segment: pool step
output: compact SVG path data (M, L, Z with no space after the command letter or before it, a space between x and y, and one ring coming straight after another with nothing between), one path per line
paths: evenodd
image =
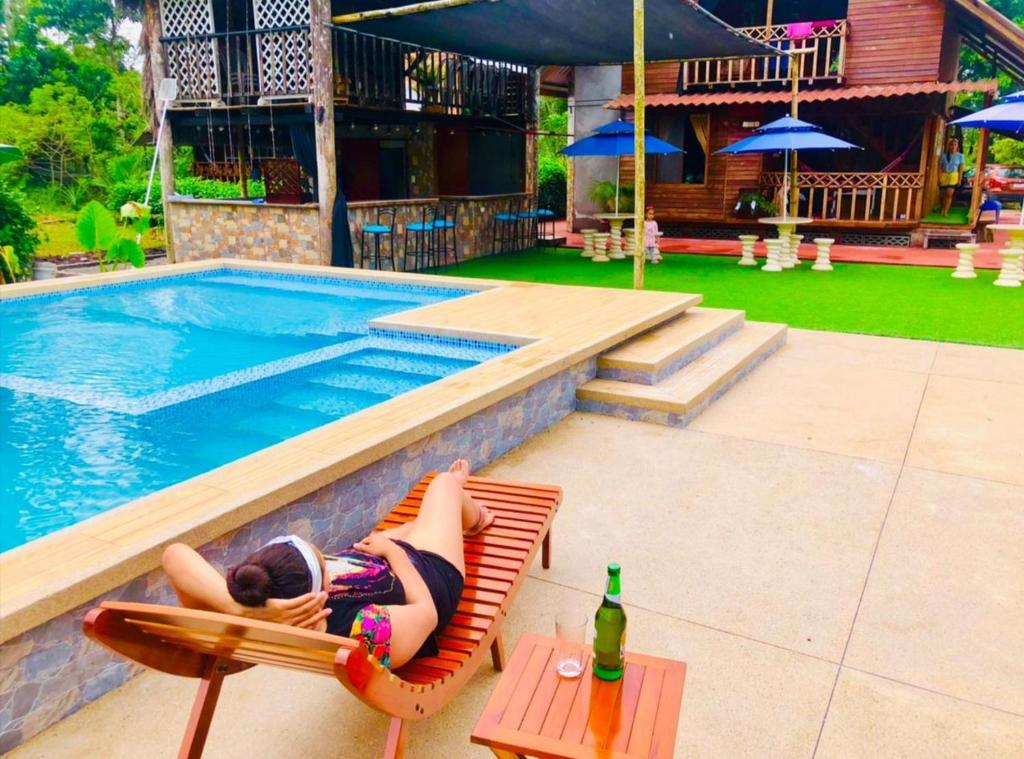
M598 377L652 385L669 376L726 337L742 328L744 321L744 311L738 310L693 307L677 318L636 337L598 357Z
M673 373L653 384L638 382L597 378L577 388L577 410L601 413L629 419L654 422L674 426L685 426L714 400L785 343L787 328L784 324L748 322L724 339Z

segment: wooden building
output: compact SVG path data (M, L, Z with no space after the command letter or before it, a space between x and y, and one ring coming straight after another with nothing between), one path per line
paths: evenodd
M331 226L341 222L335 202L344 195L358 255L359 232L384 206L398 209L397 228L423 220L425 209L443 199L458 206L459 254L471 256L484 251L492 216L524 201L533 194L530 127L535 119L537 84L536 69L466 56L360 33L331 23L332 17L347 10L347 3L326 0L144 0L147 78L155 85L166 77L177 80L177 98L168 105L168 123L159 150L168 242L177 261L225 256L322 264L338 263ZM253 179L266 183L265 201L198 199L175 195L173 148L192 145L194 175L236 182L247 197Z
M970 45L1019 82L1024 80L1024 31L981 1L961 0L702 0L701 5L745 34L779 49L779 56L741 59L708 59L648 63L646 68L647 130L686 149L685 155L650 157L647 168L647 201L657 207L659 219L683 235L730 236L751 223L749 208L739 200L757 194L773 199L782 184L782 156L717 156L716 150L751 134L754 128L790 112L792 65L799 78L799 117L822 126L827 132L864 147L864 151L808 152L799 156L800 214L818 220L815 226L853 242L907 244L937 203L937 161L949 128L945 125L955 96L966 91L996 95L995 82L958 82L960 44ZM609 120L632 109L633 74L630 66L621 67L621 95L607 103ZM622 159L623 182L632 178L632 159ZM980 192L969 193L970 219L978 206ZM575 204L587 204L577 186Z

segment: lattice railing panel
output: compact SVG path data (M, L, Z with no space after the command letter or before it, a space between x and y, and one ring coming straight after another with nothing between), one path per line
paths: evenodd
M300 204L304 185L302 171L298 162L293 159L261 159L260 164L264 180L267 202L288 203Z
M255 27L259 30L271 30L304 25L305 29L289 29L281 31L263 31L257 38L262 94L274 96L311 93L312 89L311 37L309 27L311 20L310 0L253 0Z
M799 214L824 219L886 223L910 223L920 215L921 194L924 186L923 174L908 172L808 172L798 174L797 184L802 196ZM760 178L760 186L767 191L777 191L783 186L784 174L780 172L764 172Z
M173 38L164 42L168 76L178 80L178 101L214 99L220 96L219 58L217 40L206 36L214 32L212 0L161 0L160 7L163 36Z

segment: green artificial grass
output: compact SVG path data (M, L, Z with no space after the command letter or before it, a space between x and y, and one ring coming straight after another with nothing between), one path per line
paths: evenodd
M949 216L943 217L938 209L933 210L932 212L922 218L922 223L934 224L967 225L969 222L969 208L962 206L951 206Z
M810 262L802 262L799 269L772 274L753 267L738 267L736 256L666 255L660 265L645 267L646 289L698 293L704 295L704 306L743 309L750 320L782 322L792 327L1020 348L1024 348L1024 288L994 288L995 270L979 270L977 280L951 279L951 269L931 267L838 263L832 273L810 271ZM450 275L573 285L631 288L633 259L598 264L582 258L578 250L532 250L519 256L496 256L474 259L443 271Z

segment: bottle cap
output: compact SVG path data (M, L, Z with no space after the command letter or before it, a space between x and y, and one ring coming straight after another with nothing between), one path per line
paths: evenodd
M608 565L608 575L619 575L620 571L620 565L616 564L617 563L613 563Z

